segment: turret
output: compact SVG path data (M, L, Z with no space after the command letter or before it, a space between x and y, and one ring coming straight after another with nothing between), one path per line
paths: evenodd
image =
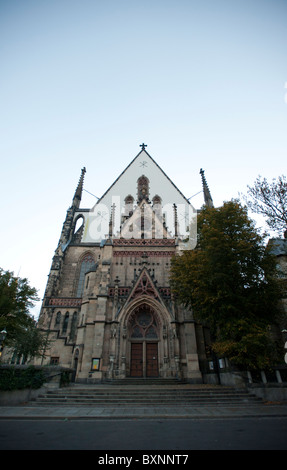
M59 240L58 245L53 258L51 268L49 275L46 289L45 296L48 297L55 295L57 291L58 287L58 282L62 266L65 251L71 239L73 233L74 223L74 216L76 211L79 207L81 199L83 187L84 177L86 170L84 167L81 171L81 175L74 195L71 207L67 211L66 217L62 228L61 235Z
M66 217L62 228L61 235L59 240L58 245L53 258L51 267L46 288L45 297L50 297L56 294L58 287L58 282L66 249L71 239L73 233L74 223L74 216L76 211L79 207L81 199L83 187L84 175L87 169L83 168L81 171L81 175L74 195L71 207L67 211Z
M66 218L64 222L60 238L56 252L58 254L64 251L68 244L71 239L73 227L75 211L79 208L82 195L84 176L86 172L85 166L81 171L81 175L74 195L71 207L67 211Z

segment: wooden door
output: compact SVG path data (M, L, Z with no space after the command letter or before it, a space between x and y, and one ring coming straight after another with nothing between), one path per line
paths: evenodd
M158 377L158 344L156 343L146 343L146 376L149 377Z
M143 377L143 343L131 343L131 362L130 373L131 377Z

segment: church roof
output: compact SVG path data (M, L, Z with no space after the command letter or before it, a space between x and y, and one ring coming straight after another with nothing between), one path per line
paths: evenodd
M82 242L87 243L107 238L107 234L118 237L121 231L124 216L125 220L131 211L131 214L144 198L146 203L145 207L149 206L156 210L156 206L160 206L160 216L166 228L172 236L179 237L184 240L190 233L190 224L194 222L197 212L189 201L177 187L145 149L146 145L142 143L141 150L90 210L89 215L83 214L85 221L85 228L83 233Z
M162 174L170 183L181 196L181 197L185 199L186 203L190 204L189 200L188 200L167 175L158 164L145 149L146 144L141 144L142 149L134 158L107 190L97 202L96 204L102 201L109 192L114 188L117 183L129 170L140 158L146 158L150 160L153 164ZM140 162L142 171L138 172L144 174L147 172L147 167L148 163L144 159L143 162Z

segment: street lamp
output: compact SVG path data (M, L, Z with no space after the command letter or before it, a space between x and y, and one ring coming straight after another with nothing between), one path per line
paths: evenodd
M4 343L5 337L6 339L7 332L4 328L0 333L0 347L3 341Z
M284 360L287 365L287 351L284 356ZM284 349L287 350L287 340L284 345ZM287 330L285 329L281 330L282 333L287 333Z
M7 333L7 332L4 328L0 333L0 357L1 359L3 349L2 345L6 337Z

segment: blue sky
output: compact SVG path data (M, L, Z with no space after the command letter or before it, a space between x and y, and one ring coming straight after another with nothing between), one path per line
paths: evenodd
M259 174L270 179L286 173L287 125L287 37L287 0L188 0L132 0L0 0L0 102L1 208L2 220L0 236L2 250L0 266L30 280L43 296L51 261L82 167L86 165L85 189L99 198L140 150L139 144L146 142L147 150L187 198L201 191L200 167L204 169L215 205L238 196L238 192L245 192ZM96 199L85 191L81 207L92 207ZM200 208L203 201L201 193L192 199L193 206Z

